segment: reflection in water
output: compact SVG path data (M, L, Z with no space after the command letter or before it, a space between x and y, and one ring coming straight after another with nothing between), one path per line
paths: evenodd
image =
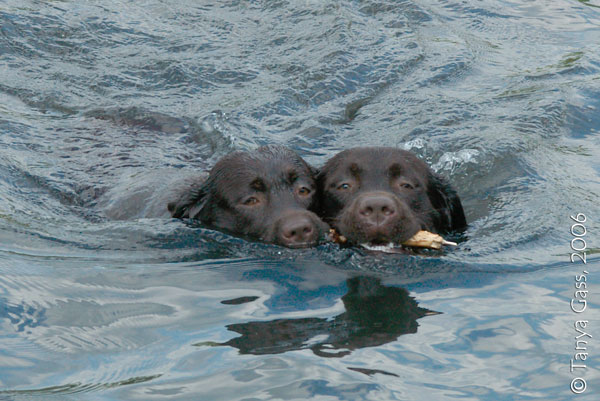
M310 349L317 355L325 357L341 357L349 354L354 349L377 346L394 341L401 335L416 332L418 325L416 320L424 316L438 313L419 307L413 297L409 296L408 291L402 288L383 286L379 279L371 277L356 277L347 280L348 292L342 298L346 311L331 319L318 318L280 319L264 322L251 322L227 325L227 329L242 335L221 344L238 348L241 354L274 354L303 349Z

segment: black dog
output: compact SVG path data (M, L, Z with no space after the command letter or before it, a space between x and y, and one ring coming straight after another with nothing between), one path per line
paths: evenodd
M172 217L197 219L205 226L238 235L295 248L315 245L327 234L328 228L317 215L310 211L316 205L316 187L314 177L315 172L303 159L290 149L282 146L263 146L252 152L234 152L220 159L212 169L205 181L197 182L190 188L186 189L177 201L169 203L168 207Z
M467 226L461 202L455 191L440 177L430 170L426 164L411 153L400 149L380 147L382 148L356 148L342 151L327 162L317 177L320 202L321 217L352 243L376 245L398 244L408 239L421 229L438 233L460 230Z

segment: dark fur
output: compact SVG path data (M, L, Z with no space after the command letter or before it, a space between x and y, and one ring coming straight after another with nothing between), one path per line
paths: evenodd
M457 194L443 178L437 175L422 161L410 152L393 148L372 148L354 148L339 153L327 162L317 177L321 217L352 243L369 243L373 244L400 243L408 239L421 229L441 234L466 228L466 221L461 203ZM344 184L351 185L347 189Z
M315 171L293 151L283 146L263 146L252 152L239 151L230 154L219 160L210 172L207 179L194 184L182 194L177 201L169 203L168 207L172 217L196 219L208 227L266 242L276 243L290 247L302 247L315 245L326 233L328 228L310 209L316 206L316 185L314 179Z

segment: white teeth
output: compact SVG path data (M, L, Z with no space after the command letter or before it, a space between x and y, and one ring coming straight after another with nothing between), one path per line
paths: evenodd
M394 246L394 244L390 242L391 243L389 243L385 245L373 245L365 243L361 244L361 246L367 249L372 251L387 252L393 252Z

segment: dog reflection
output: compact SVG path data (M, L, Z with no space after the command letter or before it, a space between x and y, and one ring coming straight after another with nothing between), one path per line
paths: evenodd
M416 332L418 325L416 320L424 316L438 313L420 307L404 288L382 286L380 280L372 277L358 277L347 280L348 293L341 298L347 311L331 319L317 318L281 319L265 322L252 322L228 325L227 329L242 335L221 344L238 348L241 354L274 354L303 349L310 349L317 355L324 357L342 357L357 349L382 345L396 340L400 335Z

